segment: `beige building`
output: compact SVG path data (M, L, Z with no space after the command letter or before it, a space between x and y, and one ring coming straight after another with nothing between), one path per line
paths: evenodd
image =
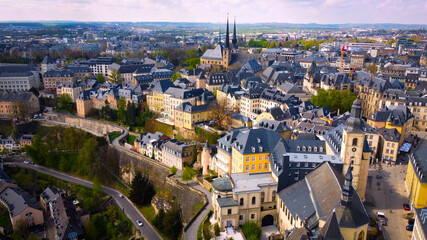
M12 93L4 92L0 94L0 119L11 119L15 118L20 119L27 119L32 117L36 113L40 111L39 99L31 92L24 92Z
M353 176L350 169L345 176L337 170L328 162L324 162L314 170L306 175L304 179L280 191L277 199L278 217L279 221L277 225L280 232L285 235L287 231L292 231L291 236L304 233L304 229L329 228L332 220L335 225L334 232L328 232L338 237L326 239L352 239L363 240L367 239L367 234L369 221L369 217L359 196L352 185Z
M75 80L74 73L68 70L50 70L43 74L43 84L45 89L48 90L56 90L58 84L73 83L75 83Z
M59 96L63 94L67 94L71 97L72 101L72 102L76 102L76 100L80 95L82 90L81 87L74 83L67 83L63 84L59 84L56 90L58 96Z
M8 208L11 222L14 229L18 227L21 222L26 224L30 226L40 225L44 223L42 208L39 202L38 202L28 193L18 187L9 187L0 192L0 201L4 206Z
M350 58L350 68L355 69L362 69L364 67L365 57L365 53L363 52L352 52Z
M218 223L221 229L228 227L238 228L247 222L252 221L256 222L260 226L276 225L277 221L276 194L277 184L272 177L270 173L265 172L263 173L233 173L225 177L215 179L212 184L212 201L214 214L214 218Z

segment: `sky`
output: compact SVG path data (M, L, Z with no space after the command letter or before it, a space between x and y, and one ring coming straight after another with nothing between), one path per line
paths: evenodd
M96 21L123 21L138 22L142 21L163 22L210 22L214 23L225 22L228 12L231 17L236 16L238 23L260 23L265 22L333 24L348 23L390 23L413 24L427 24L427 0L0 0L0 21L29 21L52 20Z

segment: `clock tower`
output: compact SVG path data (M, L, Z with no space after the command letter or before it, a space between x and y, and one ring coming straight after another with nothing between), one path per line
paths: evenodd
M356 99L353 103L351 112L351 116L347 119L346 123L343 129L343 134L341 148L341 159L343 160L344 164L343 172L347 172L350 165L353 167L352 175L353 173L353 181L352 181L354 189L357 191L361 199L364 199L365 192L367 181L369 161L369 154L366 154L364 150L365 150L364 145L367 144L365 138L365 133L362 127L361 112L362 108L360 99Z

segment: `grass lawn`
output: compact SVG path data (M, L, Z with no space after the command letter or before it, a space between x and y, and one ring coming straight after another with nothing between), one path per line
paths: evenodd
M137 137L138 136L130 135L129 133L128 138L127 140L129 144L133 145L134 142Z
M113 140L115 139L121 135L121 133L116 133L109 135L110 141L111 142L115 141Z

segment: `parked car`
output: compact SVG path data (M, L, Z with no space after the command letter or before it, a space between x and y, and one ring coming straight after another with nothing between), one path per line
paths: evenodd
M403 209L407 211L410 211L410 205L406 203L403 204Z
M30 164L30 162L28 161L24 161L24 164Z
M143 225L143 223L139 220L138 220L135 222L139 225L138 226L142 227Z
M413 225L415 220L416 219L409 219L408 222L409 225Z
M377 212L377 216L378 220L381 224L382 225L387 226L387 223L385 215L383 212Z
M410 231L414 231L413 230L414 225L412 223L411 225L407 225L406 228L406 230Z

